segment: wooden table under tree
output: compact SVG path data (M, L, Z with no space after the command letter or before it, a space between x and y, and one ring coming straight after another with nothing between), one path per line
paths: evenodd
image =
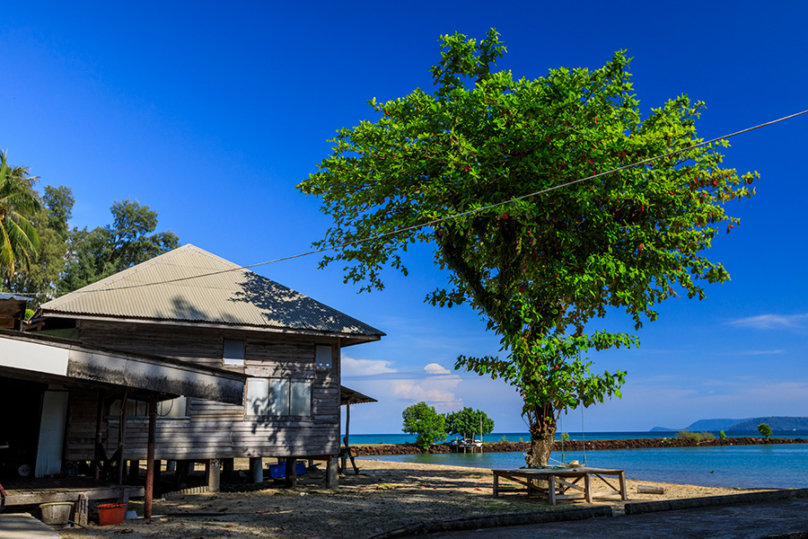
M541 494L547 492L548 500L551 505L555 505L557 500L572 499L583 497L587 503L592 503L593 493L591 486L592 475L598 478L610 488L609 495L615 493L619 494L622 500L627 500L627 494L624 470L578 467L573 468L559 467L548 467L546 468L503 469L491 470L494 476L493 489L493 494L496 498L502 491L526 490L529 495ZM499 482L500 478L504 478L524 486L526 488L514 487L500 487ZM603 476L611 476L616 477L619 483L617 488ZM539 486L539 481L546 482L547 487ZM572 494L568 491L578 491ZM579 484L583 479L583 485Z

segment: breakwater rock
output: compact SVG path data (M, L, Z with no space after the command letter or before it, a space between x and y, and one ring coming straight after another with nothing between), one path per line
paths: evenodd
M599 440L587 441L573 440L564 442L563 447L566 451L581 451L586 443L586 451L629 449L662 448L671 447L708 447L715 446L783 444L808 443L806 439L773 438L768 440L749 437L697 441L673 438L642 439ZM435 444L427 450L423 450L411 444L391 444L383 445L353 446L352 450L355 456L382 456L395 455L451 453L454 449L448 444ZM522 452L529 451L530 442L496 442L483 444L483 452ZM557 440L554 447L555 451L561 451L562 443Z

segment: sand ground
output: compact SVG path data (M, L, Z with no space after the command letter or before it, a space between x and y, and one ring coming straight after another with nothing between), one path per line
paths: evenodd
M303 475L295 489L286 489L270 480L262 484L223 484L223 492L190 495L155 501L153 521L129 520L118 526L75 528L60 532L64 538L82 539L103 537L205 539L237 537L362 539L418 522L514 512L557 510L572 505L585 505L583 501L566 501L554 507L546 505L545 498L528 498L525 493L507 493L495 499L492 494L492 473L487 469L367 460L360 460L360 475L348 474L340 477L340 489L325 489L323 470ZM629 477L627 482L629 501L654 500L736 494L740 490L635 481ZM665 495L639 494L636 487L640 485L665 485ZM623 505L617 494L595 500L595 504ZM129 508L142 514L142 501L130 501ZM608 487L594 480L593 490L609 491ZM237 469L247 466L243 463L237 463Z

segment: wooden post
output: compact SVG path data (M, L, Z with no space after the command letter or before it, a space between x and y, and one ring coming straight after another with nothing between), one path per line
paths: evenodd
M153 472L154 480L154 498L158 499L162 498L161 477L162 471L162 460L158 459L154 461L154 474Z
M96 426L94 455L93 461L94 473L94 478L97 482L100 480L101 464L102 436L104 401L103 395L100 391L98 394L97 417Z
M590 473L585 473L584 478L584 491L585 499L587 503L592 503L591 479Z
M619 474L619 480L621 499L626 500L628 499L627 494L625 473L622 469ZM663 492L664 494L664 489Z
M86 526L88 522L88 497L86 493L80 493L77 500L75 508L75 522L81 526Z
M494 471L493 480L493 497L498 497L499 493L499 475L495 472ZM530 494L530 490L528 486L528 495Z
M157 403L157 394L153 392L150 394L149 407L148 444L147 447L147 465L144 508L144 518L149 521L152 515L153 495L154 491L155 437L156 425Z
M555 479L555 475L548 475L548 480L547 478L549 492L548 495L550 505L556 505Z
M234 458L227 458L221 459L222 465L222 475L226 478L231 477L234 472Z
M296 486L297 477L296 468L296 459L293 457L287 457L285 463L285 488L292 488Z
M349 402L346 407L346 435L344 439L345 445L349 447L349 443L350 421L350 402Z
M192 461L186 460L180 460L176 462L176 468L175 481L177 489L185 489L188 485L188 477L191 470Z
M128 485L138 486L139 480L139 460L129 460L128 470L127 475L127 479L126 481Z
M207 484L210 492L219 492L220 488L220 464L218 459L211 459L206 462L206 474Z
M121 401L121 408L119 418L119 433L118 448L119 452L118 469L118 484L124 484L124 453L125 433L127 414L126 410L128 398L128 388L125 388L123 397Z

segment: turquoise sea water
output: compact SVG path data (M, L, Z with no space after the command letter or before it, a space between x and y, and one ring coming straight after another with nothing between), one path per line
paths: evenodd
M658 439L675 437L676 432L645 432L569 432L570 440L638 439ZM414 443L416 435L402 434L350 434L350 441L351 445L384 444L395 444ZM529 441L531 436L526 432L509 432L507 433L493 433L484 437L485 441L489 442L498 441L504 437L511 442L516 442L520 440ZM808 432L799 431L785 433L779 432L774 434L773 437L786 438L808 438ZM756 432L726 432L728 437L759 437L760 433ZM452 436L447 438L447 442L456 438ZM560 440L560 431L556 435L556 439ZM712 433L718 438L718 432Z
M785 444L779 445L733 446L620 450L577 452L568 451L564 456L564 461L577 460L592 467L624 469L629 479L732 488L808 488L808 444ZM524 466L524 454L517 452L504 453L411 455L375 457L371 459L477 467L484 468L518 468ZM560 461L562 457L560 452L554 452L552 458Z

